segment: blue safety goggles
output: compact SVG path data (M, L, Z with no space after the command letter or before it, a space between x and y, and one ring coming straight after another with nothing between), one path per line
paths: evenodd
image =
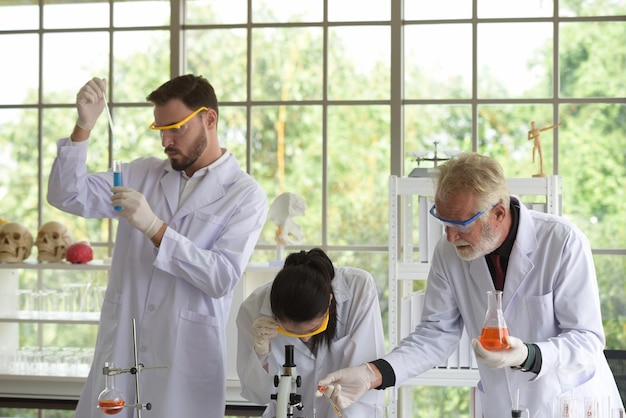
M439 216L436 212L436 207L434 203L430 210L430 214L437 219L446 227L454 228L461 233L466 233L470 232L473 228L473 223L482 215L497 205L497 203L495 203L484 209L485 210L480 211L470 218L464 221L458 221L446 219Z

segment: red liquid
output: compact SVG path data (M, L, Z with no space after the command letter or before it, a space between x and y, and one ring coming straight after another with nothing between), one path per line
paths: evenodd
M98 402L101 411L105 414L112 415L121 412L125 403L125 400L102 400Z
M484 348L491 351L495 351L506 350L510 348L509 344L504 339L505 336L509 336L508 328L504 328L484 327L482 331L481 335L478 339Z

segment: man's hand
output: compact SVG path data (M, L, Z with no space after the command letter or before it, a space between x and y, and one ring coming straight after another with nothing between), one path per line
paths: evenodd
M481 361L491 368L514 367L522 365L527 360L528 354L528 348L523 341L515 337L507 336L506 339L510 347L509 349L500 351L494 351L486 350L477 339L473 339L472 343L477 360Z
M163 225L163 221L156 216L145 199L144 195L133 189L126 187L111 187L113 194L111 197L112 207L118 206L122 208L118 213L121 216L127 219L129 223L146 235L149 238L155 235Z
M260 317L254 321L252 328L252 332L254 339L254 349L258 356L262 359L266 358L269 354L270 340L277 336L278 323L269 317Z
M76 123L79 127L85 130L91 130L95 124L99 116L102 112L104 108L104 96L106 85L105 80L95 77L86 83L79 91L77 95L76 101L78 113L78 119Z
M315 396L324 396L332 399L339 408L343 409L347 408L362 397L366 392L370 390L370 383L376 380L376 375L367 362L355 367L341 369L329 374L318 382L318 389Z

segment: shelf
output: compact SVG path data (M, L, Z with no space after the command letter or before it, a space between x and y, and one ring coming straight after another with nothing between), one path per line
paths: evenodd
M52 263L44 262L40 262L36 260L28 259L18 263L0 263L0 269L13 269L11 270L20 269L43 270L107 270L111 267L110 260L93 260L84 264L74 264L66 262L58 262Z
M55 316L57 317L50 316L46 317L36 316L32 316L32 314L23 312L19 312L15 315L3 315L0 319L0 323L20 322L23 323L44 323L67 324L99 324L100 312L84 312L72 317L64 316Z

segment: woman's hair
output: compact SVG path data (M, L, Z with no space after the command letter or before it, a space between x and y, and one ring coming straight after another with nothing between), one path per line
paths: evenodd
M335 274L333 264L324 251L318 248L314 248L307 252L303 251L290 254L286 259L284 266L278 273L273 282L270 295L271 308L274 316L278 321L306 322L325 315L327 309L329 309L329 321L326 331L311 337L312 350L315 350L320 343L324 342L329 345L336 334L336 304L331 283ZM332 301L329 295L333 295Z
M218 101L213 86L202 76L197 76L190 74L186 74L173 78L163 84L147 96L147 100L155 105L163 105L172 99L180 99L189 109L196 109L204 106L214 110L218 115Z
M473 209L477 211L483 210L490 205L501 202L508 211L510 198L508 187L501 165L492 158L475 153L462 153L458 158L452 159L439 167L435 197L436 200L446 201L460 193L471 193L475 195L477 207Z

